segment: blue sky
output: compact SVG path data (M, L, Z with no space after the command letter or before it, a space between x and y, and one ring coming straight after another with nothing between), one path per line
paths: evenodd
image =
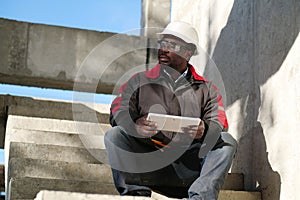
M45 24L54 25L100 31L119 33L127 32L131 30L140 28L141 12L141 0L69 0L0 0L0 18L12 19L20 21ZM65 91L27 87L13 86L15 85L0 84L0 94L8 94L20 96L38 97L55 99L72 100L72 91ZM110 103L113 97L110 95L100 95L95 96L97 103ZM0 162L4 163L3 156L0 156Z
M30 22L80 28L92 30L114 32L119 33L128 31L132 29L140 28L141 4L141 0L80 0L82 1L74 0L0 0L0 17Z

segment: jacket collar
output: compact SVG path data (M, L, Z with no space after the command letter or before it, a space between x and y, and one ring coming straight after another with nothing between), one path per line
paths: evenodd
M157 65L152 68L152 69L145 72L146 79L147 78L152 79L156 79L160 77L161 71L161 65L158 63ZM195 69L192 65L188 64L189 69L191 72L194 79L195 80L199 81L203 81L208 82L208 80L198 74L197 73Z

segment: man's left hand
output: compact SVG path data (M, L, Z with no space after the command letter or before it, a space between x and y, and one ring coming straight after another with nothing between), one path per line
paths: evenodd
M191 126L182 128L182 131L187 134L191 137L195 139L201 139L203 137L205 129L205 126L204 121L201 120L200 124L197 126Z

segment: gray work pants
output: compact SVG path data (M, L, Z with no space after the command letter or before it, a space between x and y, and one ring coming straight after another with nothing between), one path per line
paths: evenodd
M168 160L170 156L164 156L168 153L157 149L148 138L136 138L127 134L122 127L117 126L110 129L105 135L105 144L110 164L112 168L114 182L117 190L122 195L130 194L134 190L153 190L174 198L187 198L195 200L217 200L219 191L223 184L235 154L237 146L236 140L228 133L224 132L221 133L222 142L217 145L217 147L208 152L204 158L198 158L199 147L188 149L184 152L178 152L172 153L173 156L178 153L178 157L170 159L170 163L164 163ZM153 165L153 171L147 167ZM148 153L153 151L158 152L154 154ZM163 163L161 166L157 166L159 162Z

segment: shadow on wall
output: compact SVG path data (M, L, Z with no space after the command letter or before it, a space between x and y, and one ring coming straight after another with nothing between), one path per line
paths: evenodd
M273 171L268 159L268 154L263 130L261 125L257 120L261 103L260 94L260 86L264 84L273 75L279 70L295 40L299 32L299 16L300 4L293 0L278 0L274 1L260 0L249 1L245 0L235 0L226 25L222 30L213 53L213 59L221 72L226 90L227 100L226 98L227 106L230 106L237 102L239 106L240 113L236 113L238 121L238 136L239 148L231 171L245 173L245 187L249 190L261 190L263 195L263 200L275 200L280 198L281 179L279 174Z
M279 173L272 170L272 168L268 160L268 154L264 135L263 130L260 123L258 121L257 125L253 128L252 132L256 139L254 140L257 141L253 143L253 149L255 149L252 156L253 158L253 169L254 169L252 174L253 178L254 181L255 179L258 185L257 190L262 192L262 194L263 200L279 200L280 198L281 182L281 178Z

